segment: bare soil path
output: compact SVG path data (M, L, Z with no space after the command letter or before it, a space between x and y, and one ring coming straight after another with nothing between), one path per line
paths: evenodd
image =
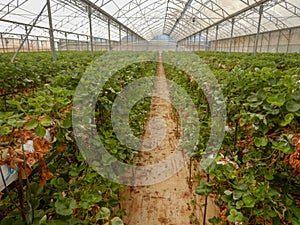
M151 186L139 187L128 187L125 193L122 194L125 198L121 206L126 210L127 216L123 219L126 225L178 225L203 224L204 199L195 194L195 189L198 183L190 181L190 165L186 165L185 168L169 179L163 182ZM151 151L140 153L135 162L142 166L156 163L163 160L175 151L178 144L177 123L171 104L167 101L157 97L152 97L151 106L148 120L145 125L145 133L143 139L143 148L148 149L157 144L159 145ZM156 78L153 91L169 98L168 81ZM213 200L208 198L207 219L219 214L217 207L213 204ZM162 59L160 59L156 76L159 78L166 78L163 66ZM150 143L152 135L164 135L163 140L159 143ZM163 118L164 123L159 122L158 118ZM194 175L199 172L192 170Z

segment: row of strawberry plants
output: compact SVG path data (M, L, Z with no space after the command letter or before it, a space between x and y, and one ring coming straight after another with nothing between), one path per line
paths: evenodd
M120 201L119 190L124 189L122 185L107 180L90 167L76 145L75 137L72 125L72 103L76 88L86 68L81 64L86 60L82 52L78 58L75 53L69 57L71 65L76 65L73 71L57 71L56 75L52 76L47 86L39 89L28 96L21 92L14 96L12 100L7 100L7 112L0 112L0 137L4 144L1 148L1 164L7 164L20 172L22 180L38 167L40 173L30 176L30 187L25 188L27 203L24 199L20 199L21 204L28 223L38 224L124 224L120 218L124 212L118 207ZM96 123L100 138L109 152L117 158L129 164L136 153L118 143L110 120L112 105L117 94L121 92L128 83L145 76L154 76L157 64L152 62L145 62L132 64L114 72L112 76L106 83L97 98L96 105ZM1 224L25 224L22 216L16 191L12 190L9 194L10 198L6 197L0 203ZM146 119L150 104L150 100L146 99L135 105L130 115L130 123L134 132L137 136L141 135L141 124ZM22 151L22 144L28 144L28 140L33 142L34 152ZM112 57L101 57L104 64L115 64ZM47 165L46 158L54 152L59 154ZM118 56L119 60L128 57L129 52ZM45 138L47 134L51 136L50 140ZM156 53L152 53L153 58L157 58ZM64 64L68 64L68 60L64 60ZM137 57L133 52L131 57ZM34 61L38 54L32 57ZM92 58L86 56L91 62Z
M200 56L204 63L207 63L214 66L216 68L222 68L227 70L231 70L236 67L245 70L253 70L256 68L262 69L260 68L267 67L276 68L280 70L285 70L293 68L299 68L299 63L300 57L298 53L292 53L286 54L282 53L278 54L268 53L258 53L257 57L250 53L230 53L230 54L222 52L197 52L196 54Z
M220 218L214 218L210 221L216 224L220 223L239 224L300 224L299 194L300 186L300 146L299 142L300 90L299 84L300 76L299 70L296 65L285 69L268 66L268 61L284 56L268 54L264 56L265 67L258 68L253 58L251 68L245 68L250 64L243 65L243 60L249 58L249 55L238 54L240 64L229 71L224 68L219 68L212 62L210 66L219 82L226 102L227 112L226 134L219 155L215 158L215 162L208 172L211 178L209 182L201 181L197 193L205 196L213 195L221 209ZM176 68L168 68L165 73L170 74L170 78L183 85L192 97L199 110L200 119L206 118L201 124L201 132L196 157L202 156L211 129L203 124L210 124L210 117L205 109L206 101L201 86L190 78L193 71L188 75L181 71L176 72ZM219 54L214 55L216 61L226 61L226 57L235 59L236 55ZM188 64L192 57L182 57L179 62ZM293 58L290 63L287 59L287 65L294 65Z
M94 58L92 58L89 52L80 52L76 53L70 52L58 52L58 61L54 63L51 59L51 54L48 52L44 52L40 53L32 53L29 55L26 53L20 53L15 62L10 64L10 60L13 55L9 53L0 55L0 63L2 70L0 77L0 81L2 85L0 89L0 110L6 110L6 100L11 98L15 95L23 94L30 95L35 91L43 88L45 84L52 82L54 78L60 75L65 75L68 79L73 78L80 77L83 73L90 62L97 57L101 56L104 52L96 52Z

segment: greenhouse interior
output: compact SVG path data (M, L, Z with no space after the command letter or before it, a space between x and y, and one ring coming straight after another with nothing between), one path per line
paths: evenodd
M189 225L300 225L300 0L0 0L0 225L67 225Z

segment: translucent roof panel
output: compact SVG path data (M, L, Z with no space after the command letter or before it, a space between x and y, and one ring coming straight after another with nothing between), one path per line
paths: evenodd
M263 11L261 23L261 32L270 31L300 26L300 0L50 0L55 37L63 38L65 35L77 37L79 34L81 39L86 39L89 35L89 30L88 5L92 7L92 21L93 33L95 37L106 39L109 37L108 18L113 18L110 24L111 39L116 41L125 36L128 29L132 32L149 41L158 35L165 34L179 40L200 33L205 36L207 27L209 28L208 39L214 39L216 35L216 30L218 27L218 38L227 38L232 36L239 36L253 34L257 32L258 23L260 15L260 5L263 5ZM48 36L48 29L49 25L47 8L45 6L47 0L1 0L0 5L0 32L4 35L21 34L25 34L30 27L25 25L32 25L36 17L41 13L40 17L30 35L44 36Z
M237 16L234 25L234 31L233 35L236 36L251 34L257 32L259 13L259 3L264 2L264 12L261 27L261 31L269 31L291 27L300 26L300 2L297 0L272 0L268 1L250 0L159 0L133 0L129 1L119 0L93 0L96 4L115 17L120 21L147 39L150 39L159 34L167 34L179 40L195 33L215 24L220 21L227 18L243 9L250 8L248 11ZM231 33L232 23L227 21L219 25L223 29L220 29L220 37L230 37ZM256 4L256 7L250 7Z

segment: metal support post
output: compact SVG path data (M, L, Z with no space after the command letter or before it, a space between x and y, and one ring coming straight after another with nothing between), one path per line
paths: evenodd
M48 17L49 21L49 28L50 42L52 57L54 62L56 62L57 58L56 59L55 45L53 32L53 28L52 17L51 9L50 0L47 0Z
M286 53L289 53L291 40L292 29L289 29L288 40L287 49Z
M13 51L15 51L15 40L16 39L12 38L13 47Z
M225 41L223 39L221 42L221 51L225 52L223 51L225 51Z
M119 42L120 50L122 50L122 29L120 23L119 25Z
M19 46L22 45L23 41L25 42L24 37L23 39L23 35L21 35L21 39L19 41ZM23 51L24 53L24 49L23 47ZM20 50L21 52L21 49Z
M239 38L238 51L241 52L242 52L243 48L242 50L242 45L243 37L241 37Z
M234 29L235 18L232 18L232 22L230 23L232 23L231 32L230 43L229 52L233 51L232 50L232 41L233 37Z
M78 45L77 48L79 52L81 50L80 45L79 35L77 35L77 41Z
M279 47L281 34L281 31L279 31L277 44L276 51L277 54L279 51Z
M249 52L251 39L251 36L249 35L248 43L248 47L247 52Z
M67 52L69 49L68 45L68 41L67 32L65 32L65 44Z
M5 49L3 37L2 33L0 33L2 46L3 52L4 54L6 52Z
M131 48L132 52L134 48L134 35L135 34L131 33Z
M207 52L209 49L208 42L209 44L208 39L209 29L207 29L206 32L206 43L205 46Z
M260 48L260 52L262 52L263 41L264 39L264 34L261 34L261 39Z
M27 46L27 51L30 52L30 45L28 37L26 38ZM27 26L26 25L25 28L25 32L27 36L28 30Z
M36 39L37 43L37 49L39 53L40 50L39 37L38 36L36 37L37 41Z
M87 40L86 45L87 43L86 48L86 50L89 51L89 47L90 43L89 45L90 41L89 42L90 38L89 36L86 36ZM93 53L92 54L93 56Z
M113 50L112 49L111 42L111 22L109 18L108 21L108 40L109 44L108 42L109 46L109 51Z
M258 42L261 26L261 22L263 13L263 7L265 6L261 5L259 9L259 19L258 23L257 32L255 40L254 52L254 56L258 55L257 54Z
M244 52L245 44L245 39L246 39L244 35L243 39L242 52Z
M189 38L187 36L186 41L186 48L188 52L189 50Z
M216 26L216 30L215 43L215 47L214 51L216 52L217 51L218 39L219 25Z
M129 40L129 32L127 28L126 30L126 44L127 42L126 47L127 45L126 49L128 50Z
M89 35L90 45L90 50L92 54L92 56L94 56L94 52L93 37L92 22L92 10L90 6L88 6L88 11L89 25L90 37Z
M199 35L199 51L201 51L201 36L202 32L200 30Z
M271 51L270 50L270 46L271 38L271 33L270 31L268 37L268 41L267 52Z

